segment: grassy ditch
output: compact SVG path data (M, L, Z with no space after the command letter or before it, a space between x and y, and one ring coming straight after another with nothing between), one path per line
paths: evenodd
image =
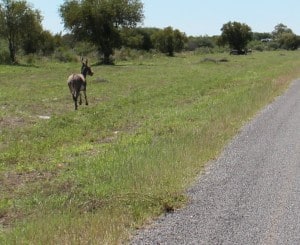
M0 233L0 244L85 244L92 243L117 244L129 238L134 229L163 212L168 212L183 205L186 200L184 191L201 171L207 162L217 157L224 146L256 112L284 90L292 80L300 76L300 52L265 52L245 56L211 55L207 57L189 54L179 56L175 58L159 57L150 57L119 63L113 67L93 66L95 76L88 78L88 90L89 106L80 106L78 111L74 111L74 106L66 84L66 78L69 74L80 70L80 64L43 62L35 66L0 66Z

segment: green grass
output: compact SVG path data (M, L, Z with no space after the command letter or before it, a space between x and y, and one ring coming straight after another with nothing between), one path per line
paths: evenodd
M268 52L242 56L229 56L225 54L209 55L212 59L228 58L228 63L200 62L206 57L192 54L179 55L175 58L159 57L150 57L119 63L115 66L93 66L95 76L88 78L88 92L89 106L80 106L78 111L74 111L74 106L66 84L66 79L69 74L80 70L80 64L68 63L41 62L35 66L0 66L0 221L0 244L86 244L90 243L117 244L127 240L135 229L163 212L182 206L186 201L185 190L201 172L205 163L216 158L225 145L256 112L284 90L291 81L300 76L300 52ZM41 116L50 116L49 120L42 119Z

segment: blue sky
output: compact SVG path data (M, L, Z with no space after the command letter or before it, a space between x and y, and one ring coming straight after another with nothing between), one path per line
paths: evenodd
M149 27L157 27L162 28L170 26L184 32L188 35L200 36L201 35L219 35L222 25L230 21L237 21L249 25L254 32L272 32L277 24L282 23L292 29L295 34L300 35L300 0L254 0L250 1L234 0L150 0L141 0L144 4L144 13L145 17L142 26ZM64 30L63 25L58 12L59 7L65 0L53 0L49 1L41 0L27 0L32 4L34 8L40 10L44 18L43 24L44 28L54 33L57 33Z

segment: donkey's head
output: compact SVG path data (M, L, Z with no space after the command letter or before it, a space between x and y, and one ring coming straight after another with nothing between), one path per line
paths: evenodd
M88 62L87 58L85 62L84 62L82 57L82 62L81 73L86 79L86 75L94 76L93 75L93 73L90 66L88 66Z

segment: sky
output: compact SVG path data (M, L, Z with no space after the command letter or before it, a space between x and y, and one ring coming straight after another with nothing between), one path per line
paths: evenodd
M139 26L146 27L153 27L164 28L170 26L183 32L189 36L220 35L222 26L229 21L235 21L246 24L251 27L253 32L272 32L277 24L282 23L292 30L295 34L300 35L300 1L298 0L240 0L140 0L144 5L143 9L145 18ZM58 10L60 5L64 4L64 0L26 0L31 4L34 9L40 10L43 17L44 17L43 24L44 29L51 31L53 33L65 32Z

